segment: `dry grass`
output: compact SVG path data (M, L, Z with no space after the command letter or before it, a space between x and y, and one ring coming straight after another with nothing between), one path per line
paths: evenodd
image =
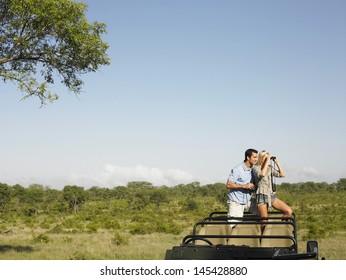
M185 232L179 235L155 233L146 235L135 235L129 236L128 244L118 245L114 242L114 231L99 231L95 233L63 234L48 234L43 231L33 231L28 228L19 228L12 228L11 232L0 234L0 259L7 260L69 260L73 259L98 260L112 259L129 260L160 260L164 259L166 250L180 244L183 236L189 233L190 228L186 229ZM339 232L333 237L318 240L319 246L319 256L331 260L346 260L346 231ZM306 241L299 240L299 252L305 251Z
M319 240L319 248L320 256L323 257L328 260L346 260L346 231L342 231L344 232L338 232L335 236L328 238Z
M319 251L319 259L324 258L328 260L346 260L346 231L340 231L329 237L321 239L317 239ZM301 236L305 235L306 230L298 231L298 252L306 252L306 245L307 241L301 239Z
M64 234L48 234L41 232L33 232L28 229L23 229L15 228L9 233L0 235L0 259L13 260L71 260L69 259L90 260L119 259L138 260L150 259L153 260L164 259L166 249L170 248L174 245L180 244L181 240L181 236L177 236L170 234L161 234L157 233L146 235L134 235L129 237L128 244L118 245L113 241L114 235L114 231L101 231L94 233Z

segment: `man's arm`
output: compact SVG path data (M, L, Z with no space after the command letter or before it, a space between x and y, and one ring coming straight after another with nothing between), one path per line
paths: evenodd
M244 184L240 184L234 183L229 180L227 180L226 187L228 189L244 189L253 190L254 188L254 184L250 182L251 183Z

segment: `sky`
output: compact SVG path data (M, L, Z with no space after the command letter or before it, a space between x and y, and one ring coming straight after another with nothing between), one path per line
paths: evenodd
M23 99L15 85L0 82L0 182L11 185L20 184L26 187L32 184L39 184L52 188L61 189L66 185L78 185L87 188L95 186L112 188L133 181L147 181L157 185L173 186L197 181L203 184L226 182L230 169L243 162L245 149L267 150L278 158L286 174L285 178L278 179L276 183L313 181L333 183L346 176L346 131L345 127L346 117L346 2L342 0L293 0L289 1L265 0L173 0L88 0L87 20L102 22L107 25L107 34L102 37L109 45L110 66L102 67L99 72L84 75L83 92L78 96L71 94L58 83L50 88L60 96L58 101L41 108L38 98Z

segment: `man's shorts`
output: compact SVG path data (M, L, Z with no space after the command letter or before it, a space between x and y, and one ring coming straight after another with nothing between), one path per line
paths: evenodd
M227 216L230 217L243 217L244 210L249 207L247 206L249 205L238 204L240 203L233 201L229 200L227 201L228 207L228 212Z

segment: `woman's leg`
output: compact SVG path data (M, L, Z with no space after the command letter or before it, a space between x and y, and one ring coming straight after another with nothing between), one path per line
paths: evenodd
M262 203L264 204L259 204L257 207L259 214L261 218L266 217L268 217L268 204L266 203ZM262 232L262 234L265 226L265 223L269 220L262 220L260 221L264 223L262 225L261 223L261 228Z
M293 213L292 209L284 202L277 198L272 203L273 208L282 212L283 212L283 217L291 217Z

